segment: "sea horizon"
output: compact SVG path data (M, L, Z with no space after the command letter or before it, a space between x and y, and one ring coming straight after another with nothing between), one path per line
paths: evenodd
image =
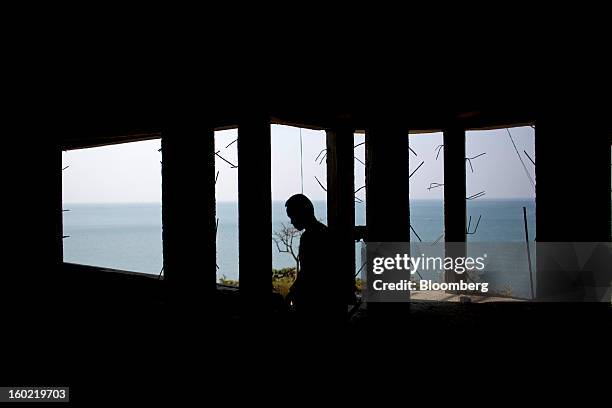
M64 260L68 262L159 275L163 266L162 233L162 202L73 202L64 205L63 220L64 233L67 237L63 240ZM523 206L527 207L528 225L531 241L535 236L535 200L531 198L483 198L466 202L469 228L468 242L524 242ZM216 245L217 249L217 278L239 279L238 240L238 201L216 201L216 216L219 220ZM443 199L427 198L410 201L411 240L427 242L443 241L444 223ZM286 214L283 200L272 200L272 227L270 233L270 249L273 255L273 268L278 269L294 266L295 262L289 254L279 252L272 240L272 233L280 228L282 224L290 225L290 221ZM523 272L509 277L510 285L521 293L529 289ZM327 224L326 200L313 200L316 217ZM355 225L365 225L365 203L355 203ZM361 267L361 242L356 244L356 267ZM295 241L295 250L299 244L299 237Z
M102 201L98 202L63 202L64 205L73 205L96 204L158 204L162 205L162 201ZM514 200L518 201L535 200L533 197L485 197L478 198L478 201L483 201L506 200L512 201ZM410 198L410 201L443 201L443 198ZM238 200L216 200L216 203L238 203ZM325 199L313 199L312 202L325 202ZM272 202L283 202L286 200L272 200ZM355 203L359 205L364 203Z

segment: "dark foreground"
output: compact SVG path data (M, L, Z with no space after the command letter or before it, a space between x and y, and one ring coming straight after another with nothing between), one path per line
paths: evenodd
M230 390L244 381L253 384L261 380L270 391L278 381L293 381L315 369L317 379L352 379L361 383L400 368L405 376L418 376L430 367L444 367L452 376L466 371L548 368L570 361L603 364L609 357L610 331L612 327L612 309L609 304L561 303L498 303L476 304L421 302L410 304L379 304L359 310L349 322L331 327L298 325L291 314L242 313L233 294L218 295L217 307L202 303L169 304L162 299L144 301L136 296L129 302L110 293L106 302L84 296L67 302L47 297L45 302L5 305L3 383L17 385L70 385L72 401L101 401L187 398L194 393Z

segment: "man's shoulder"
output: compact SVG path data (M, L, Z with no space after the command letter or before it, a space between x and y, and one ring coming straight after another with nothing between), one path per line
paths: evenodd
M327 235L329 231L329 228L324 224L320 222L317 222L317 223L313 229L312 228L312 232L316 235Z
M301 240L319 240L325 238L329 235L329 230L327 226L320 222L318 222L310 228L304 231L301 237Z

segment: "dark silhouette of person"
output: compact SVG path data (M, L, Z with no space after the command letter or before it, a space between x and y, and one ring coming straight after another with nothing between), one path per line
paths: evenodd
M334 241L327 226L316 219L312 202L304 194L296 194L289 198L285 204L288 217L295 228L300 231L304 231L300 237L299 254L300 269L298 275L287 296L287 301L292 303L298 316L312 323L323 323L342 322L346 316L347 308L342 295L342 277L334 256Z

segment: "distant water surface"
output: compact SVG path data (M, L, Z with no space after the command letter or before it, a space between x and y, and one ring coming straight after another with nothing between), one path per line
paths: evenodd
M162 246L161 203L151 203L115 204L64 204L64 208L70 210L63 213L64 235L69 235L64 241L64 261L155 274L159 274L162 267ZM535 236L535 203L533 199L508 199L502 200L479 199L467 202L468 215L472 217L470 231L475 233L468 236L468 241L524 241L524 231L522 206L527 207L528 223L531 241ZM238 279L238 207L236 202L217 202L217 215L219 222L217 241L217 276ZM412 226L423 241L434 242L443 232L443 203L439 200L412 200L410 208ZM528 283L525 273L504 277L503 285L511 286L514 295L527 295ZM272 202L273 230L279 229L282 223L288 223L283 202ZM295 265L292 259L288 254L280 254L271 240L274 268L281 268ZM316 200L314 204L317 217L326 223L326 202ZM365 225L364 204L356 203L356 225ZM359 245L357 244L357 267L361 265ZM476 225L479 215L481 220L476 231ZM411 240L419 239L412 233Z

